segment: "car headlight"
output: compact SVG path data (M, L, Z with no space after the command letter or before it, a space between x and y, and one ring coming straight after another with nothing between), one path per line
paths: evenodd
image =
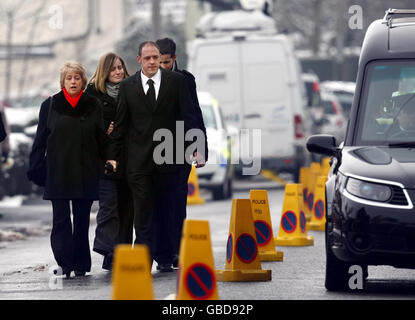
M392 194L392 189L385 185L364 181L349 177L347 180L346 189L349 193L355 196L369 200L379 201L383 202L387 201L391 198Z

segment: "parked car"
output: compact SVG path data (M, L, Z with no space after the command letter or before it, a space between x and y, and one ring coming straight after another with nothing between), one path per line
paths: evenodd
M321 97L320 82L319 78L316 74L311 72L306 72L308 73L302 73L301 77L305 86L307 99L307 107L310 108L317 107L321 106Z
M16 92L12 92L10 96L6 102L4 96L0 97L1 103L5 108L5 111L8 118L11 132L23 132L25 128L32 126L37 125L40 107L42 102L47 99L48 95L42 93L38 91L29 91L22 93Z
M200 188L205 188L211 191L214 200L228 199L232 197L232 189L234 174L233 164L231 162L231 140L229 135L219 106L217 101L210 93L198 91L198 97L206 129L209 151L207 164L203 167L197 169Z
M40 193L40 188L31 183L26 177L26 173L28 169L30 151L32 146L34 136L38 121L40 106L43 101L47 98L47 94L43 94L38 91L28 91L21 94L17 92L12 92L6 102L4 95L0 98L0 102L4 109L8 122L10 130L10 148L9 159L3 169L1 180L4 195L12 196L21 194L26 195L33 192Z
M335 137L331 135L317 135L309 137L307 145L309 151L332 157L332 163L326 187L326 272L325 285L328 290L340 290L349 289L350 271L352 267L360 266L364 278L368 277L368 265L388 265L400 268L415 268L415 217L414 213L415 191L415 53L415 45L412 40L415 29L415 10L399 10L389 9L383 20L374 21L368 28L362 47L356 85L355 96L351 108L349 125L344 144L338 146Z
M317 116L317 118L321 118L321 127L320 129L321 133L333 135L339 142L343 141L346 133L347 121L343 109L336 96L332 94L325 92L321 92L321 100L322 106L321 115Z
M343 109L343 112L348 120L353 100L355 89L355 82L341 81L323 81L321 84L321 91L327 92L335 95L339 101Z

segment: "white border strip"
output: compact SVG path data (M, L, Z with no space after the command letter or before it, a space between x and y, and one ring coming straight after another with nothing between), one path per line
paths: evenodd
M353 201L364 204L373 206L390 208L403 209L413 209L413 204L408 194L406 188L405 190L404 185L398 182L378 179L369 178L351 174L340 173L347 177L350 177L365 181L373 182L378 183L389 185L395 185L401 187L408 203L409 204L405 206L395 205L374 201L368 200L355 196L351 194L346 190L346 185L343 191L343 195Z

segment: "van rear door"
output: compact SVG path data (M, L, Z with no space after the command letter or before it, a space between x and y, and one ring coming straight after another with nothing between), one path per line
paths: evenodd
M196 40L194 44L194 50L190 53L189 70L195 74L198 89L209 92L218 100L223 112L226 123L234 126L238 128L242 128L241 105L241 84L240 71L241 73L238 45L229 38L205 41L207 40Z
M261 129L262 146L261 147L262 158L280 158L293 155L294 125L294 117L292 109L290 86L291 78L287 54L284 47L284 43L276 37L263 39L259 38L239 42L240 56L243 83L242 98L243 119L242 123L244 128L255 129Z

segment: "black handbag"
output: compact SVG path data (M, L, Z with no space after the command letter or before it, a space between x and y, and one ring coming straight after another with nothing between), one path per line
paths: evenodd
M38 186L44 187L46 182L47 168L46 158L46 154L45 154L41 162L35 168L31 168L27 173L27 175L28 179ZM49 106L47 119L46 126L48 126L51 111L52 107L53 97L52 95L51 98Z

